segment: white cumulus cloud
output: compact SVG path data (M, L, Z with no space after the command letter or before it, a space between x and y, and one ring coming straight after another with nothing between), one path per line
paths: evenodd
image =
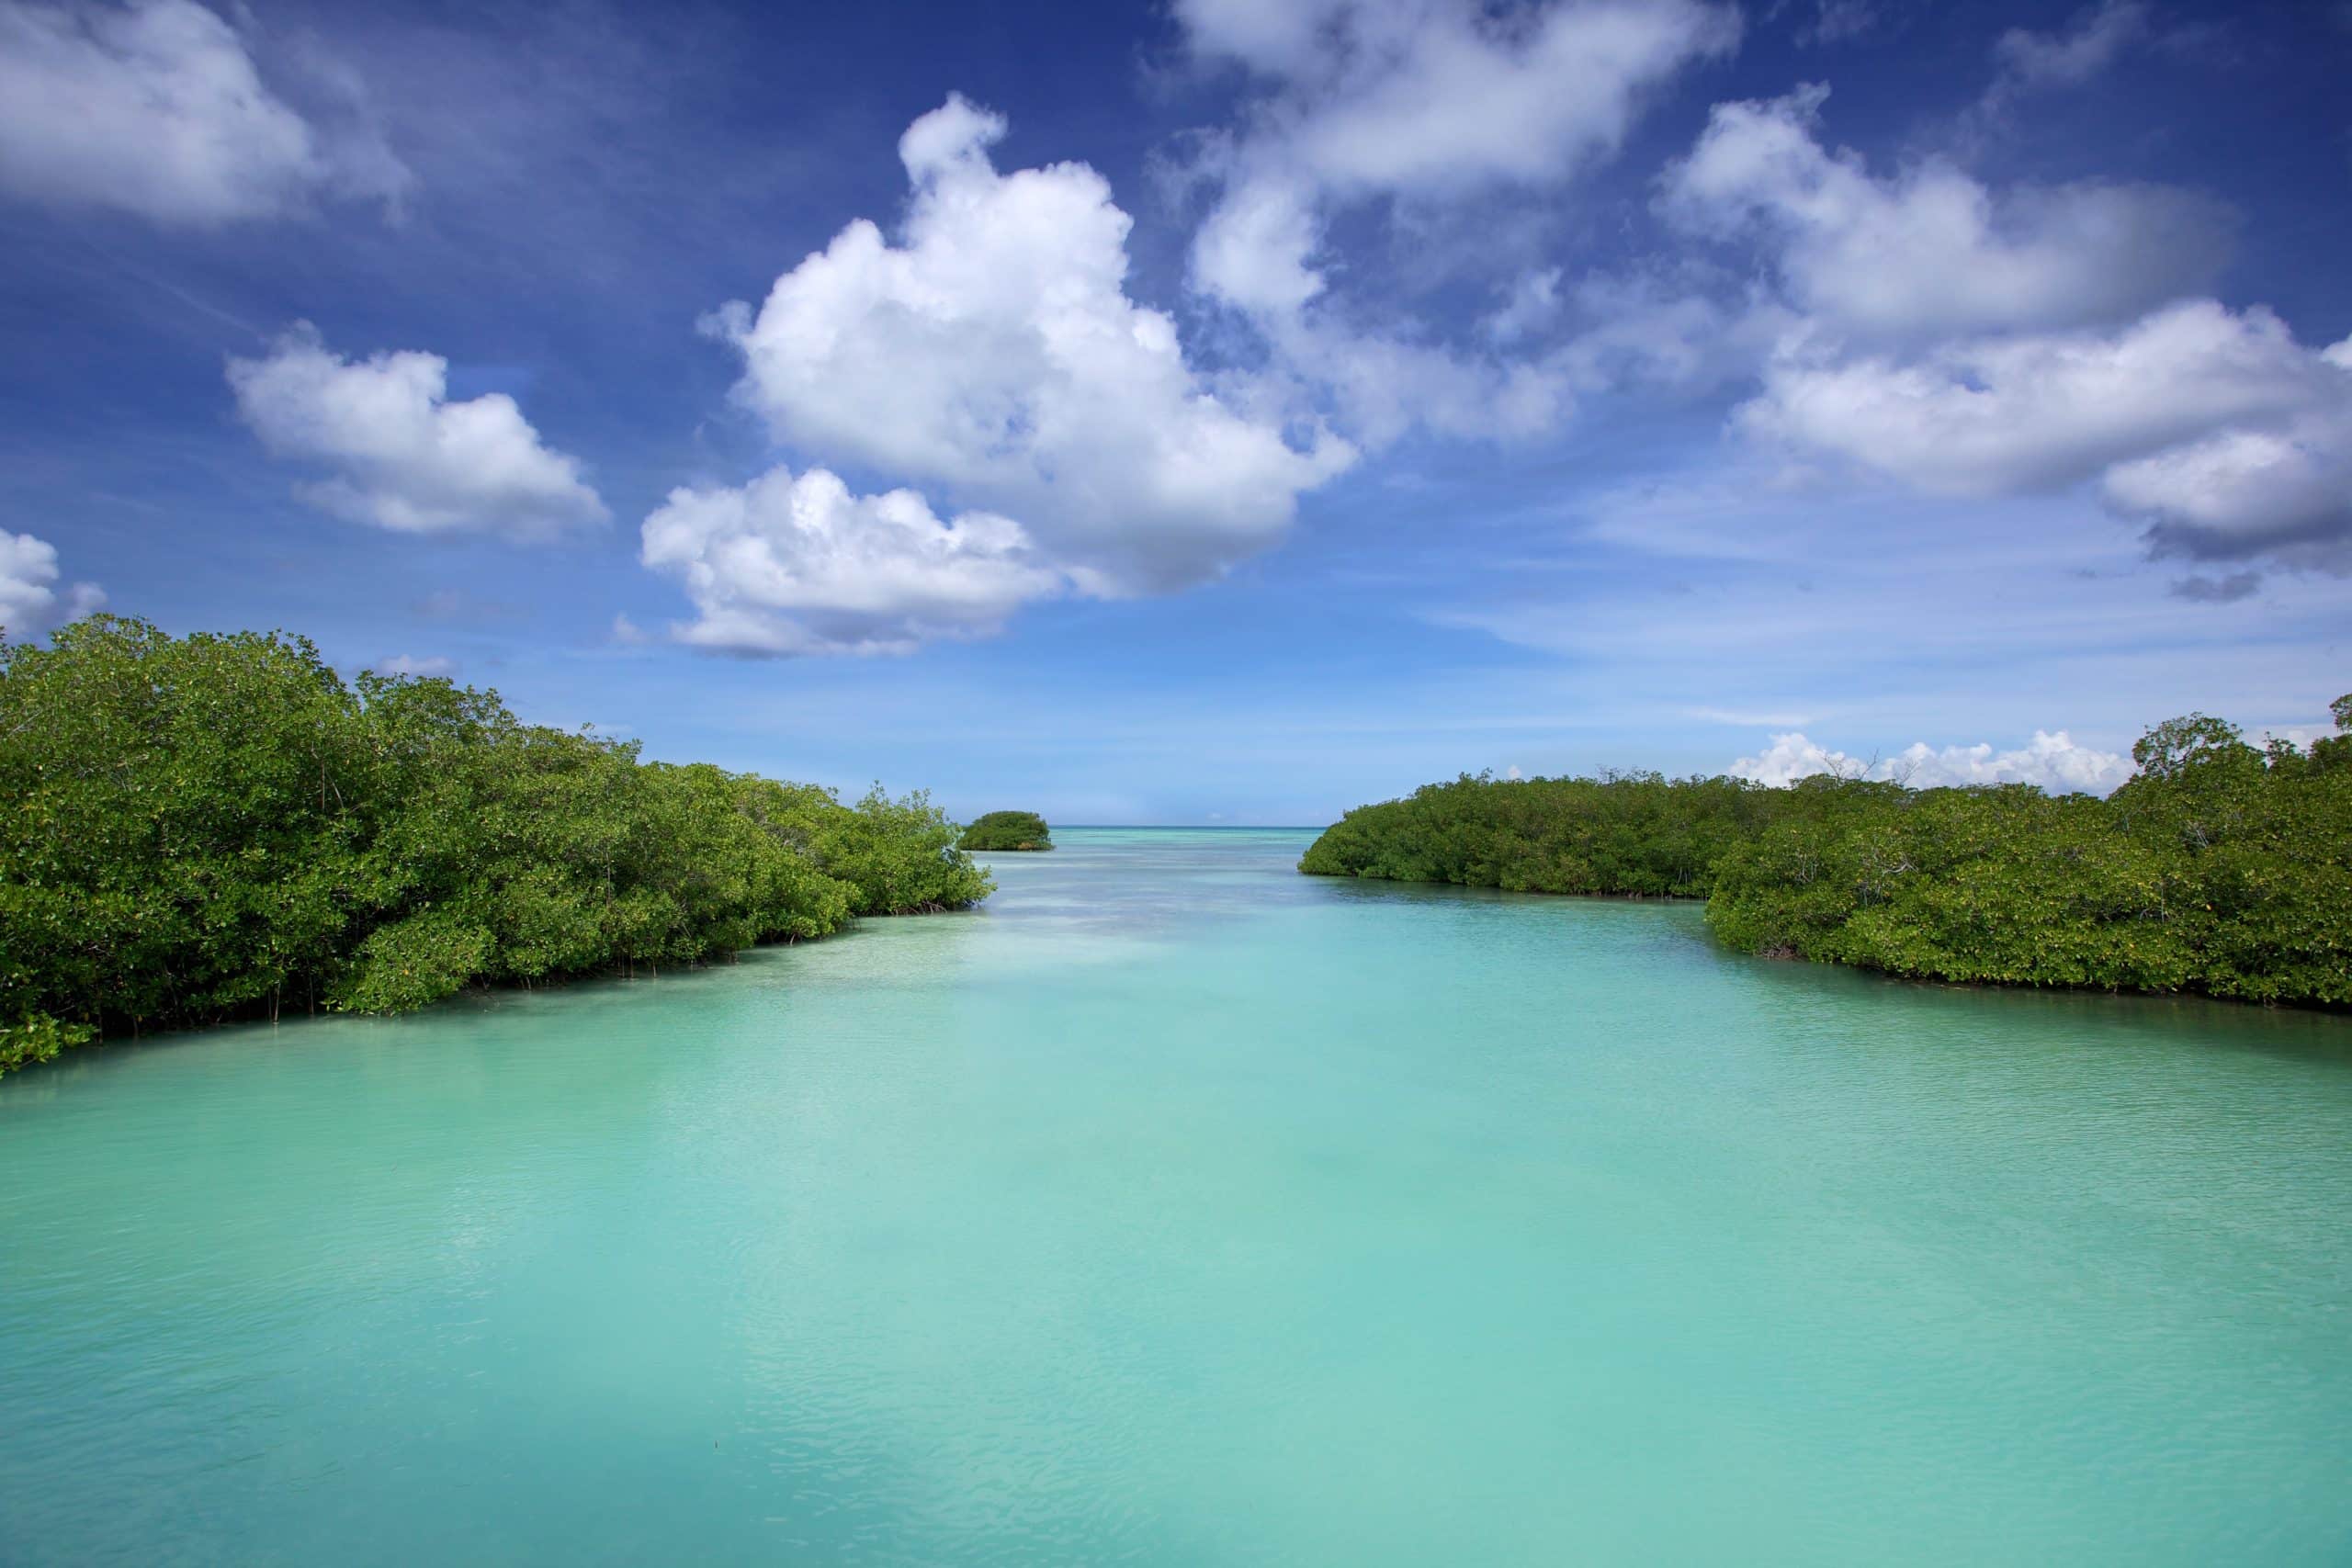
M1566 351L1580 390L1615 375L1704 385L1703 368L1759 342L1758 390L1734 410L1736 429L1800 457L1828 455L1933 494L1978 497L2058 492L2090 482L2112 513L2141 525L2154 554L2335 572L2352 571L2352 344L2316 352L2264 306L2233 310L2203 294L2231 250L2234 213L2194 192L2137 185L1992 187L1939 156L1884 175L1820 136L1826 89L1808 86L1781 99L1718 104L1696 145L1664 175L1657 209L1676 231L1750 247L1773 299L1642 300ZM2002 41L2003 82L2069 82L2093 74L2146 28L2140 6L2110 3L2059 35L2012 33ZM2248 595L2256 578L2243 572L2177 584L2180 598L2218 604ZM1676 348L1711 343L1713 358Z
M1825 451L1945 493L1981 494L2063 486L2126 461L2239 423L2278 420L2328 400L2343 373L2298 344L2283 322L2265 309L2233 311L2211 300L2191 300L2162 310L2118 332L2009 335L1954 341L1911 363L1882 356L1814 363L1801 351L1784 355L1767 369L1763 392L1736 416L1752 433Z
M1936 748L1917 741L1890 758L1862 758L1819 745L1801 732L1776 733L1760 755L1740 757L1728 770L1732 774L1781 786L1818 774L1902 780L1916 788L2025 783L2053 792L2109 793L2129 778L2134 769L2129 757L2079 745L2064 730L2037 731L2025 746L2000 752L1988 743Z
M512 398L499 392L455 402L447 398L447 360L424 351L380 353L359 362L332 353L309 323L298 323L260 359L231 358L227 373L243 419L274 454L322 466L330 476L300 488L304 499L336 516L400 532L427 534L476 529L530 538L606 517L605 504L582 477L580 460L547 447Z
M105 603L105 594L96 584L83 581L60 589L61 571L54 546L36 536L0 529L0 633L19 640L41 634L61 624L96 612Z
M989 635L1023 603L1069 592L1071 580L1037 553L1021 525L1001 515L969 512L943 522L913 491L859 496L833 473L820 468L798 475L778 466L741 488L679 489L642 525L642 562L681 580L700 617L674 629L681 640L715 649L768 655L907 652L925 640Z
M20 197L62 205L114 208L172 224L208 225L282 214L322 192L396 202L413 182L410 174L367 127L334 130L312 122L265 82L245 36L214 11L191 0L0 0L0 188Z
M1293 520L1296 498L1352 462L1353 448L1317 428L1291 432L1246 381L1214 382L1187 364L1172 319L1126 296L1128 219L1096 172L1077 163L1000 174L986 151L1005 132L1004 119L956 97L912 124L899 148L913 190L899 243L861 219L780 278L757 311L739 303L715 313L707 325L745 356L738 398L767 418L776 436L829 461L855 461L942 487L961 502L1013 517L1057 562L1104 591L1149 591L1196 582L1273 542Z
M2096 477L2109 508L2144 525L2154 553L2343 573L2352 570L2352 341L2315 353L2263 307L2236 311L2202 299L2166 307L2119 331L2020 334L1953 341L1916 358L1815 356L1797 339L1768 366L1761 393L1736 410L1736 422L1750 434L1790 447L1836 455L1931 492L1979 496L2060 490Z
M2194 193L2152 186L2091 184L1994 191L1947 161L1929 159L1892 178L1872 175L1858 153L1824 147L1817 128L1827 89L1815 85L1777 100L1719 104L1692 153L1668 170L1662 190L1661 210L1682 231L1721 239L1762 238L1792 303L1843 334L1904 342L1957 333L2075 327L2120 321L2208 285L2228 257L2235 222L2228 208Z
M2315 371L2322 382L2312 407L2278 428L2231 430L2109 469L2102 483L2109 505L2149 525L2150 539L2159 552L2203 560L2237 560L2261 556L2290 568L2352 575L2352 338L2319 356L2335 374ZM2238 577L2224 581L2241 585L2235 598L2251 590Z
M1192 263L1194 285L1233 307L1258 317L1279 321L1293 319L1327 288L1327 280L1312 263L1322 239L1310 191L1298 181L1261 177L1235 186L1210 213L1194 238Z

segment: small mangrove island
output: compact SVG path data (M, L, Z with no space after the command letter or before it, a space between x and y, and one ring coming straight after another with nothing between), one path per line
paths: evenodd
M701 964L760 943L822 938L857 918L965 908L988 896L992 883L956 844L959 829L920 793L842 802L830 790L716 768L643 761L635 743L522 723L492 693L438 678L363 673L346 682L304 638L274 634L168 636L146 622L100 615L61 628L51 646L0 645L0 1069L45 1059L94 1038L302 1010L405 1011L478 984L517 984Z
M985 813L966 828L957 846L966 852L1041 852L1054 849L1047 824L1042 817L1031 811L1003 810Z
M1555 893L1702 898L1715 937L1738 952L1843 964L1927 980L2205 994L2263 1002L2352 1004L2352 694L2332 705L2338 733L2302 748L2281 739L2257 749L2229 723L2198 714L2156 726L2134 746L2138 773L2111 795L2050 795L2029 784L1914 790L1898 782L1822 774L1782 789L1729 776L1669 780L1657 773L1508 780L1469 775L1350 812L1317 839L1299 863L1304 873Z

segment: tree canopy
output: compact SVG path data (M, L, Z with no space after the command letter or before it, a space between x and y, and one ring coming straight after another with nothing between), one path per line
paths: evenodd
M993 852L1022 851L1048 851L1054 848L1046 821L1035 812L1007 810L986 813L967 827L958 846L967 851Z
M49 648L0 643L0 1071L97 1035L277 1014L288 1006L390 1012L422 1006L468 986L698 964L755 943L825 936L855 917L965 908L988 895L989 880L956 845L957 829L921 794L842 803L830 790L717 769L642 761L635 744L520 723L492 693L438 679L365 673L346 683L304 638L274 634L171 637L142 622L101 615L62 628Z
M1300 863L1306 873L1443 882L1533 891L1706 897L1710 928L1730 947L1943 980L2203 993L2265 1001L2352 1003L2352 695L2333 704L2339 734L2301 749L2281 739L2257 750L2231 724L2199 714L2157 725L2134 748L2139 773L2112 796L2055 795L2026 784L1912 790L1898 784L1819 775L1782 790L1729 778L1664 779L1655 774L1515 781L1467 776L1351 813L1318 838Z

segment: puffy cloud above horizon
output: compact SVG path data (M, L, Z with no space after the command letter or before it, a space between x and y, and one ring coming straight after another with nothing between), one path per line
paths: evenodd
M1578 397L1647 383L1738 389L1731 426L1758 446L1835 460L1804 482L1834 485L1841 467L1939 495L1994 497L2081 491L2144 525L2152 550L2199 560L2345 570L2345 476L2352 345L2316 354L2270 311L2202 297L2233 245L2234 211L2199 193L2152 185L1995 186L1933 154L1884 173L1823 135L1824 87L1716 106L1690 150L1658 174L1655 212L1666 235L1718 248L1572 280L1565 265L1525 268L1450 342L1403 324L1361 327L1318 260L1328 216L1368 192L1428 203L1487 186L1560 181L1618 143L1645 91L1736 40L1737 25L1710 6L1557 4L1504 21L1462 5L1333 0L1280 15L1200 0L1178 8L1195 55L1239 62L1253 85L1239 128L1210 141L1190 173L1214 191L1191 248L1191 286L1247 317L1272 353L1267 369L1205 374L1188 358L1173 321L1127 294L1129 219L1096 172L1078 163L1001 172L989 155L1007 122L957 95L909 126L899 145L911 196L897 233L860 219L779 277L762 303L722 306L703 325L744 357L735 397L809 464L730 489L682 490L645 525L644 562L679 576L700 614L675 633L700 646L771 653L899 650L933 638L988 635L1035 598L1168 591L1209 578L1282 536L1302 493L1412 428L1491 439L1550 430ZM1475 116L1510 96L1517 73L1579 39L1579 97L1504 155L1468 129L1385 162L1369 143L1338 161L1314 127L1375 101ZM2227 604L2255 591L2258 571L2178 582L2180 599ZM921 487L860 497L827 464Z
M49 204L116 208L167 224L205 226L285 214L322 194L378 200L395 209L413 179L362 112L348 78L320 78L317 96L331 100L332 123L308 117L264 80L246 33L193 0L66 1L0 0L0 191Z
M1800 347L1768 367L1763 392L1735 416L1753 434L1844 456L1860 464L1943 493L1991 494L2069 486L2108 467L2244 421L2275 421L2335 400L2343 373L2297 344L2284 323L2265 309L2233 312L2211 300L2193 300L2162 310L2117 333L2031 333L1956 340L1909 364L1888 356L1809 363Z
M299 321L259 359L231 358L226 372L243 418L273 454L328 468L330 477L297 487L305 502L345 520L404 533L431 534L477 530L532 540L605 519L607 509L582 476L580 460L548 447L512 398L499 392L456 402L447 398L447 360L423 351L385 352L354 362L331 352L311 324Z
M1555 426L1573 402L1564 367L1505 351L1532 321L1544 286L1505 308L1481 350L1450 345L1390 319L1374 327L1331 288L1324 230L1335 212L1379 197L1439 208L1496 188L1555 186L1618 147L1645 97L1693 62L1730 53L1741 34L1736 10L1690 1L1566 0L1501 16L1464 0L1324 0L1282 8L1228 0L1180 0L1175 14L1197 60L1239 63L1261 87L1241 129L1209 138L1194 172L1218 192L1191 249L1193 288L1246 317L1283 367L1358 440L1384 446L1418 423L1449 435L1532 436Z
M863 219L779 278L758 310L739 302L712 314L706 327L744 355L738 400L766 418L775 436L826 462L855 462L942 487L955 498L1011 517L1057 566L1102 592L1153 592L1201 581L1275 541L1292 523L1297 497L1351 465L1355 449L1321 428L1297 426L1247 377L1208 378L1188 363L1173 320L1126 295L1128 218L1095 171L1074 162L1000 174L987 153L1007 129L1002 118L956 96L910 125L899 146L912 192L899 243Z
M100 609L107 596L94 582L79 581L60 590L61 570L55 547L35 536L0 529L0 634L20 641Z
M2103 479L2104 494L2111 508L2146 521L2155 553L2212 562L2267 558L2291 568L2352 576L2352 337L2324 350L2318 358L2339 373L2332 380L2320 373L2324 388L2294 417L2274 429L2235 429L2110 468ZM2200 596L2225 600L2251 591L2244 573L2222 581L2237 591Z
M1721 345L1734 323L1764 344L1755 390L1732 411L1734 430L1799 457L1825 456L1934 494L1987 497L2061 492L2086 484L2115 515L2141 524L2151 556L2352 573L2352 341L2316 351L2260 304L2234 310L2202 293L2231 250L2236 215L2213 199L2167 186L2095 185L1996 189L1937 157L1882 177L1851 151L1829 151L1818 134L1826 89L1808 87L1779 99L1717 105L1696 145L1660 181L1659 213L1679 233L1752 247L1777 283L1777 299L1691 302L1650 314L1659 330L1630 345L1635 367L1678 372L1676 347L1711 333ZM2129 8L2109 6L2100 44L2050 56L2049 81L2103 65ZM2177 584L2180 598L2221 604L2246 595L2255 579L2241 575ZM2044 45L2011 33L2001 46L2007 71Z
M1662 183L1661 211L1680 231L1715 240L1761 239L1792 304L1841 336L1902 344L1965 333L2079 327L2123 321L2208 286L2230 255L2235 219L2230 208L2200 194L2162 186L2088 183L1996 192L1950 162L1930 158L1891 178L1872 175L1858 153L1825 148L1816 133L1828 88L1813 85L1777 100L1719 104L1692 152L1669 168Z
M2145 523L2152 553L2344 573L2352 568L2352 340L2316 353L2300 343L2274 314L2259 307L2238 312L2205 299L2166 307L2117 332L2011 335L1957 341L1916 360L1808 358L1801 348L1775 358L1759 395L1736 410L1734 421L1751 436L1835 456L1935 493L1989 496L2060 490L2096 477L2111 510Z
M742 487L676 490L641 525L643 564L681 579L699 615L673 630L679 640L712 649L762 655L904 653L929 640L989 636L1023 604L1071 591L1070 578L1040 556L1019 524L993 513L967 513L944 523L913 491L858 496L836 475L820 468L797 475L777 466Z
M1738 758L1728 773L1781 787L1817 774L1899 781L1917 789L2019 783L2031 784L2050 791L2105 794L2123 784L2135 771L2131 757L2079 745L2063 729L2052 732L2038 730L2024 747L1998 752L1988 743L1936 748L1917 741L1890 758L1863 758L1821 746L1799 731L1775 734L1761 754Z

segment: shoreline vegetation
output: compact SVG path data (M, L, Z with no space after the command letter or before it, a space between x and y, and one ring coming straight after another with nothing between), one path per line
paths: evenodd
M436 678L361 673L347 684L306 639L276 633L173 637L144 622L99 615L60 629L48 648L0 642L0 1074L96 1039L320 1010L385 1013L413 1010L470 986L535 984L704 964L755 945L822 938L858 918L965 908L986 897L994 885L957 845L958 829L921 793L842 803L831 790L718 769L640 761L637 743L521 723L495 694Z
M2278 739L2257 750L2229 723L2197 714L2155 727L2133 747L2138 773L2111 795L2050 795L2028 784L1914 790L1900 783L1823 773L1781 789L1730 777L1669 780L1653 773L1510 781L1473 774L1351 811L1316 840L1298 864L1306 874L1442 883L1549 893L1704 898L1710 931L1736 952L1842 964L1921 980L2166 993L2339 1007L2352 1002L2352 694L2332 705L2338 733L2302 749Z
M1054 849L1047 822L1035 812L1003 810L983 814L966 828L957 846L967 852L1046 852Z

